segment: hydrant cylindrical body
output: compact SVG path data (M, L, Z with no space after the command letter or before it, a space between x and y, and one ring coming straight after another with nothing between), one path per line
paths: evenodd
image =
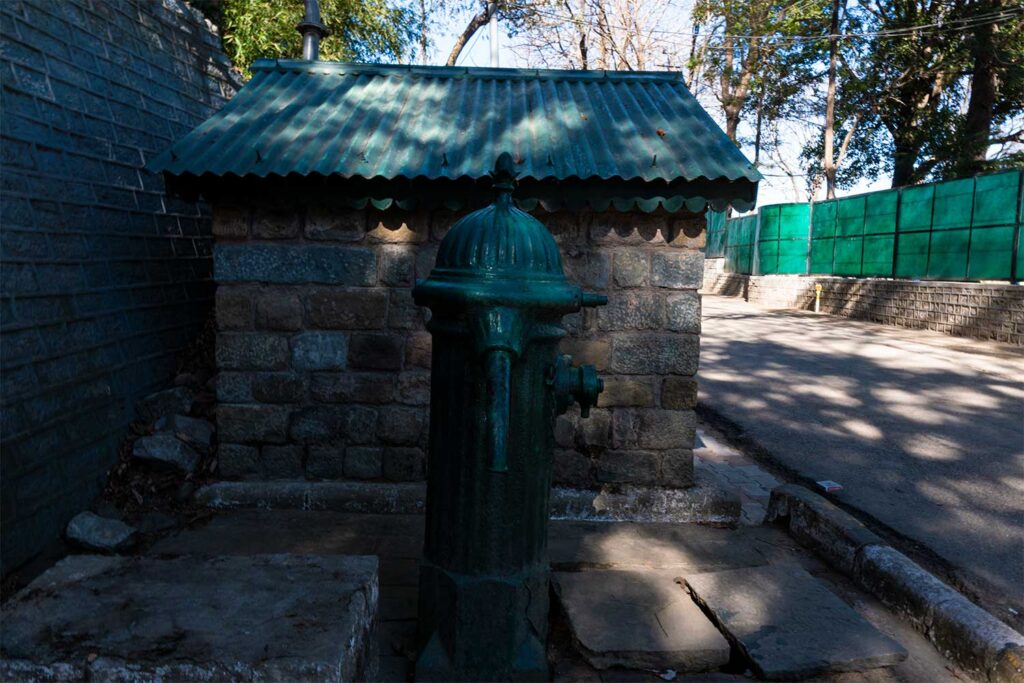
M565 333L560 318L585 306L603 303L603 297L586 294L565 279L557 246L545 226L510 204L513 176L511 158L502 154L494 175L498 197L493 205L462 218L443 240L433 272L413 290L417 303L431 308L432 358L430 433L425 546L419 581L419 632L421 649L416 668L416 680L547 680L546 651L549 570L546 548L553 451L553 418L577 400L585 413L595 402L602 385L592 368L575 368L556 348Z

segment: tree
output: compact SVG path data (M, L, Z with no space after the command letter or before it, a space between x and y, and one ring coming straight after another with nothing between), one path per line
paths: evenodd
M328 60L373 62L381 60L402 62L413 56L412 47L418 36L420 24L416 13L410 8L390 0L320 0L322 17L330 33L321 43L321 59ZM198 5L221 30L224 48L234 64L248 77L250 64L258 57L295 58L301 56L301 37L295 27L302 20L304 9L302 0L206 0Z
M509 33L517 39L516 49L531 61L550 67L578 69L642 70L662 70L671 67L671 62L682 63L676 56L681 53L686 43L682 12L674 2L661 0L539 0L528 5L522 4L508 14Z
M969 99L954 149L954 157L946 175L960 177L982 172L999 163L1003 155L998 151L990 164L988 152L991 145L1024 144L1024 122L1013 118L1024 110L1024 19L1020 14L1007 16L1007 3L1003 0L976 0L965 3L966 17L1005 17L998 21L979 20L967 40L971 66ZM1020 149L1016 151L1017 163L1022 163Z
M990 144L1020 142L1022 122L1012 116L1024 106L1024 78L1021 74L1024 49L1020 23L1023 10L1000 11L999 0L866 0L848 8L845 34L830 42L835 46L836 70L829 69L829 87L826 91L826 121L820 141L805 149L802 156L813 176L823 175L833 188L884 172L891 172L893 187L974 173L998 164L1015 151L1011 148L986 159ZM833 102L836 120L841 122L844 138L832 168L828 168L829 101ZM844 178L838 166L845 159L852 161Z
M948 144L963 86L958 77L964 66L962 42L953 30L940 31L935 28L954 19L953 5L932 0L898 0L863 4L879 28L879 35L872 39L860 80L869 98L877 104L877 115L892 139L892 187L914 184L926 180L944 156L940 151Z
M820 58L813 42L801 40L800 36L823 34L827 25L828 3L821 0L796 0L789 2L774 0L696 0L692 11L693 22L700 25L709 36L697 59L689 65L711 88L721 105L726 125L726 135L739 145L738 130L744 114L759 111L770 119L781 118L789 100L799 92L812 72L813 64Z
M476 32L485 26L490 22L491 17L497 13L499 4L491 0L484 0L480 11L472 15L466 27L457 38L446 62L446 66L455 66L459 56L468 43Z

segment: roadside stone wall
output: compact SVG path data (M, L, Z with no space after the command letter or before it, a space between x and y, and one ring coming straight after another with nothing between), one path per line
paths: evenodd
M429 275L441 238L461 215L445 211L404 213L315 207L289 209L219 204L214 212L216 278L219 464L223 477L241 479L333 479L417 481L425 477L431 349L424 310L415 306L410 291L416 280ZM566 274L575 284L610 295L609 305L565 318L569 334L562 346L579 363L594 363L607 386L591 416L583 421L575 410L557 420L556 483L582 487L615 482L683 488L692 484L697 364L699 347L703 217L636 214L541 214L537 217L551 229L562 250Z
M721 266L724 259L708 259L703 288L704 293L743 297L762 306L814 310L815 284L822 284L821 312L830 314L911 328L932 330L951 335L1024 345L1024 287L1006 284L942 282L785 275L748 276L725 273Z
M86 508L103 483L106 469L114 462L137 398L169 384L174 374L176 352L192 339L211 309L213 294L208 212L200 205L166 197L161 178L145 171L146 161L217 110L236 89L217 34L198 12L179 0L124 2L81 0L8 0L0 3L2 107L0 178L2 289L0 296L0 346L3 426L0 447L2 571L16 568L57 538L69 518Z

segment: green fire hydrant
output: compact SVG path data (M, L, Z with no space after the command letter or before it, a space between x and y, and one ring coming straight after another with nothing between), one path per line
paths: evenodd
M608 302L605 296L584 292L565 279L558 247L545 225L511 204L516 171L510 154L500 155L493 173L496 202L459 220L442 241L433 271L412 290L416 303L430 308L433 343L425 548L419 576L418 629L421 649L416 666L417 681L476 681L549 680L546 653L549 588L547 525L553 465L553 421L575 401L585 417L604 386L592 366L573 367L569 357L558 355L562 316Z

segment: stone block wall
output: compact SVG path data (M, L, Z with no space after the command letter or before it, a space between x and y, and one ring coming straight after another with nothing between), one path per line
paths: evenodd
M440 240L461 214L443 211L409 213L311 207L286 209L224 203L214 207L216 277L219 460L222 476L239 479L329 479L419 481L425 477L431 349L424 311L413 304L411 287L430 273ZM556 482L574 486L620 483L682 487L692 484L697 364L699 348L703 218L696 215L571 214L537 214L552 231L561 248L567 277L579 286L609 294L609 306L566 317L568 332L562 348L579 362L596 364L607 386L598 406L585 421L575 410L557 420Z
M137 397L168 384L174 375L176 351L192 339L210 310L213 296L209 213L199 204L166 197L161 178L145 171L146 162L219 108L236 89L217 35L200 14L181 1L9 0L0 3L2 109L0 176L2 287L0 294L0 350L3 418L0 463L3 572L18 566L58 538L67 520L88 505L116 457Z
M822 284L821 312L840 316L917 329L926 329L952 335L1024 345L1024 286L995 283L969 283L781 275L748 276L725 273L720 266L723 259L708 259L703 291L707 293L744 297L750 302L770 307L814 310L815 284Z

